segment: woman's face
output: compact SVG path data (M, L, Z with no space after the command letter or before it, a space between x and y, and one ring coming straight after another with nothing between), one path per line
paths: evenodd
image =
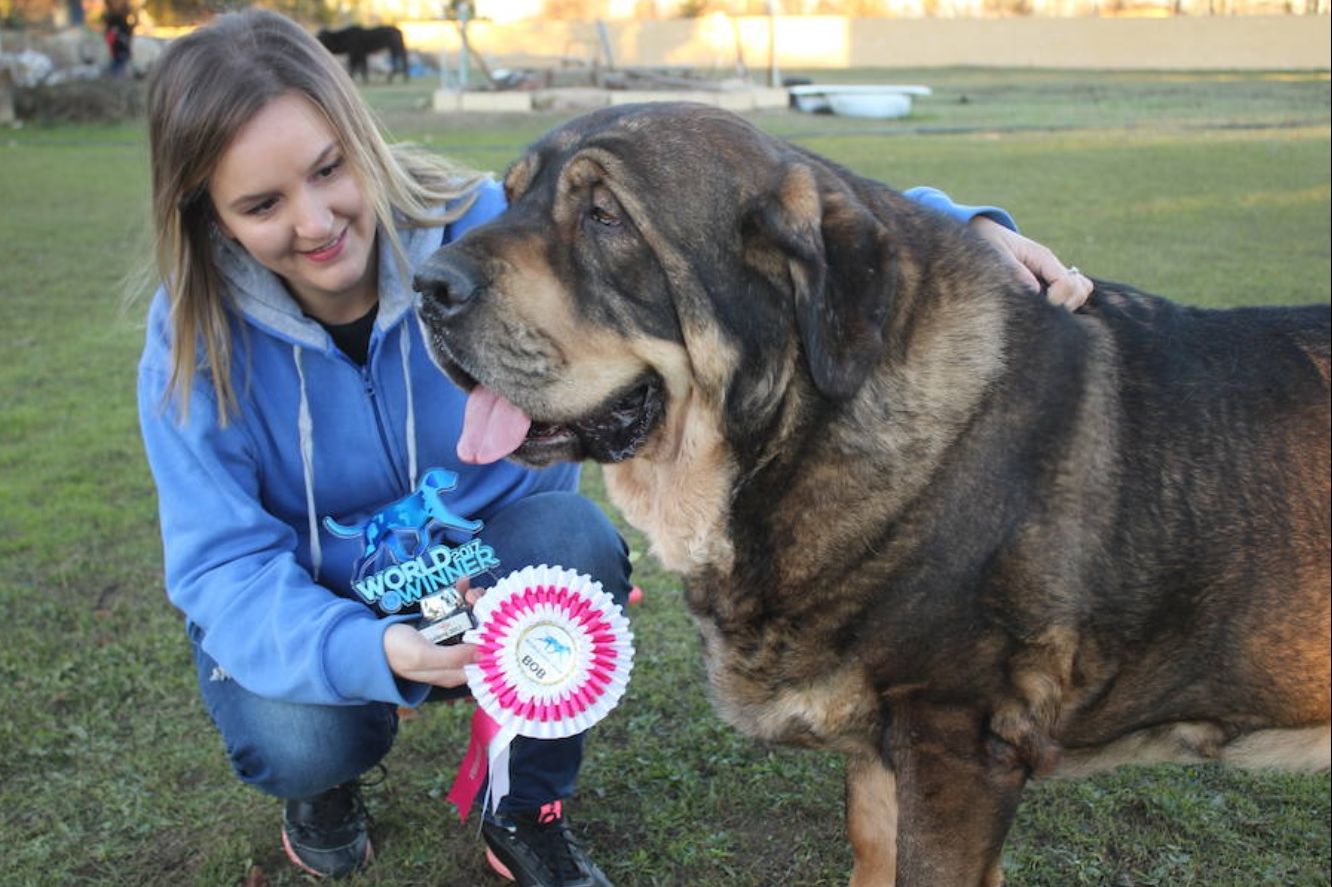
M207 187L222 231L245 248L259 263L284 279L304 312L328 323L347 323L363 315L377 300L377 270L375 244L375 217L343 153L339 139L316 107L303 96L289 92L269 102L240 129L222 154Z

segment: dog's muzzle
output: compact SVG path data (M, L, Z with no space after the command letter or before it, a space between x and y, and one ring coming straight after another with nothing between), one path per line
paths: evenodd
M414 277L413 287L421 296L421 313L427 323L446 323L464 313L473 302L481 288L482 275L476 262L458 250L445 247L434 254Z

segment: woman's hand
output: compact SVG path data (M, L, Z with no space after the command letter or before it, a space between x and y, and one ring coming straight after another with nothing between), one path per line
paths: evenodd
M467 682L463 667L476 661L476 646L469 644L439 646L432 643L407 623L394 623L384 632L383 641L387 662L392 672L403 679L445 687L455 687ZM465 578L455 585L464 594L469 606L474 605L485 590L472 589Z
M1039 291L1043 282L1047 287L1047 299L1052 303L1075 311L1085 303L1093 289L1093 283L1075 267L1067 267L1046 247L984 216L976 216L969 223L973 230L994 246L1004 261L1015 269L1025 284L1034 291Z
M476 647L468 643L449 646L436 646L407 623L395 623L387 628L382 637L388 666L397 676L407 680L445 687L455 687L467 682L463 667L476 661Z

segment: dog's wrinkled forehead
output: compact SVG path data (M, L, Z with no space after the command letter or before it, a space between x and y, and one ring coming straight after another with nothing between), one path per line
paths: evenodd
M742 185L779 152L778 143L737 115L706 105L687 103L651 103L610 107L584 115L547 134L510 168L503 183L510 202L517 200L541 183L553 186L568 162L587 150L602 158L614 158L616 176L628 176L671 194L675 185L698 185L699 170L733 170L738 174L714 179L710 184L714 190Z

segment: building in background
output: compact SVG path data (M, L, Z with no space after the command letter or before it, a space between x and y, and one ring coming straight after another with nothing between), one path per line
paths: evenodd
M1226 15L1274 15L1327 14L1330 0L472 0L475 19L499 24L548 21L645 21L712 16L753 17L769 15L923 18L1117 16L1150 17ZM450 0L260 0L256 5L266 6L312 24L375 23L448 19ZM79 26L99 21L105 0L0 0L0 28ZM240 0L137 0L136 5L146 24L176 25L201 21L218 10L248 5Z

